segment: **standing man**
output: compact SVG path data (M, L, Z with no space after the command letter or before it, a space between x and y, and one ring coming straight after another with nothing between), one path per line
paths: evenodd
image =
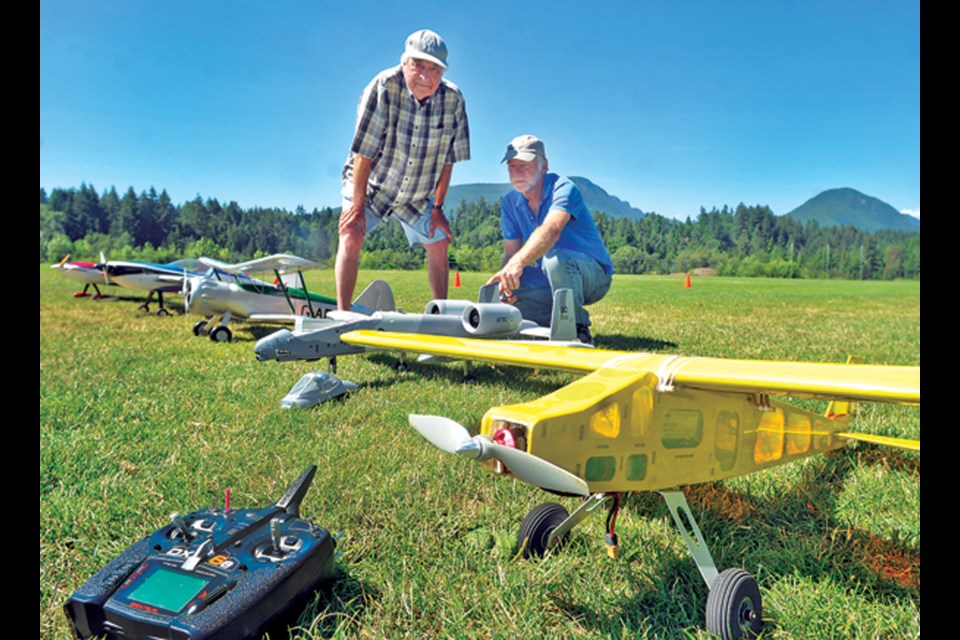
M547 327L550 323L554 291L563 287L573 290L578 340L592 345L589 314L584 307L601 299L609 290L613 272L612 261L578 189L570 179L549 172L543 142L532 135L521 135L510 142L502 162L507 162L513 190L501 199L501 223L504 242L504 258L501 269L488 280L487 284L500 283L501 299L518 307L524 317Z
M337 300L340 309L349 309L356 284L360 253L367 233L392 214L400 220L411 246L421 244L426 250L431 291L434 299L446 299L448 289L448 249L452 235L443 207L454 163L470 159L469 132L464 100L458 88L442 77L447 67L447 48L442 38L431 30L421 30L409 35L399 66L381 72L365 88L359 102L355 134L342 175L343 206L339 224L339 243L336 261Z

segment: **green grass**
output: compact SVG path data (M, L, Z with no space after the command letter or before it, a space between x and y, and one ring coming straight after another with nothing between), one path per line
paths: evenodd
M409 412L435 413L456 419L475 431L489 406L533 399L575 379L571 374L479 366L476 384L465 384L458 365L420 366L398 375L385 355L340 358L340 374L362 386L351 398L303 411L281 411L277 402L304 372L325 367L319 363L256 363L252 341L270 330L236 322L234 343L218 344L191 336L194 317L141 315L131 292L111 288L122 300L102 303L69 297L75 287L45 266L40 267L40 636L69 638L62 604L79 585L126 546L164 524L172 511L188 512L221 502L229 485L234 506L260 506L274 501L309 463L320 471L301 511L331 531L343 530L338 578L305 612L293 637L707 638L703 623L707 590L658 496L631 495L617 523L623 556L614 562L603 551L603 517L591 517L574 530L569 545L538 563L515 559L514 535L526 511L551 497L525 484L491 476L478 466L434 450L406 423ZM862 445L734 480L688 488L688 497L719 567L742 566L757 576L764 599L765 638L914 638L920 636L920 457ZM677 277L617 276L608 298L591 308L598 347L737 358L842 361L852 352L878 364L920 364L920 283L697 278L688 290ZM919 408L866 406L854 429L919 438ZM385 277L407 311L421 311L429 296L424 272L361 273L360 281ZM309 272L307 285L321 292L333 292L332 272ZM451 295L473 298L484 277L463 273L464 288Z

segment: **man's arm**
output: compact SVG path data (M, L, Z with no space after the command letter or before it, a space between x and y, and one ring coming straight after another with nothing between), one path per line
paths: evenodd
M452 174L453 165L449 163L445 163L442 168L436 187L434 195L434 205L442 206L445 202L446 196L449 186ZM431 211L431 217L428 232L431 238L436 228L439 228L446 234L448 239L452 241L452 232L450 229L449 223L442 209L433 208Z
M554 210L548 214L541 225L535 229L528 240L520 246L520 240L506 240L504 245L505 257L505 262L502 268L488 280L486 284L499 283L501 293L508 297L512 296L512 292L520 287L520 278L525 267L534 263L551 249L558 239L563 229L571 217L568 212L561 210Z
M372 164L372 159L354 153L353 182L353 197L351 206L347 209L342 211L339 222L339 234L344 234L352 225L357 224L362 234L365 234L365 208L366 192Z

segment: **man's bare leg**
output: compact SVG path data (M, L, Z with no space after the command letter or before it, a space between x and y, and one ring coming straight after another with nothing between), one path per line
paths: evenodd
M359 257L364 241L364 234L354 227L340 235L335 266L335 277L337 292L337 301L339 310L350 310L351 304L357 281L359 264Z
M448 239L440 242L424 245L427 255L428 277L433 299L441 300L446 299L448 294L449 274L448 249L450 243Z

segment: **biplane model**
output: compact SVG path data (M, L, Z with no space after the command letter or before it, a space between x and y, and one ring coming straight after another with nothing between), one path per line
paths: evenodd
M229 265L207 258L199 259L212 270L201 276L183 277L182 288L186 313L206 317L192 326L194 335L207 335L215 342L231 341L233 336L228 324L234 317L256 322L293 323L297 317L310 317L323 316L328 312L337 308L336 299L308 291L301 271L319 266L315 262L287 254L274 255L234 265ZM363 314L379 309L393 310L394 302L392 291L384 281L376 280L353 302L353 309ZM274 284L248 275L271 272L277 277Z
M583 349L575 350L532 343L489 341L359 330L340 336L343 342L357 346L584 373L584 377L540 399L521 404L493 407L484 415L478 436L452 420L436 416L410 415L410 422L425 438L440 449L484 462L494 473L507 474L561 496L580 496L585 498L572 514L558 503L546 503L531 510L520 526L518 541L525 556L539 555L561 543L577 523L609 502L605 542L612 557L620 553L614 528L623 492L656 491L663 499L709 590L706 611L707 629L725 639L753 638L761 629L762 603L757 581L744 569L732 568L719 572L683 493L677 487L739 476L839 448L852 439L920 451L916 441L851 432L848 428L856 401L920 404L920 368L916 367L733 360ZM823 415L774 399L774 395L831 400Z

